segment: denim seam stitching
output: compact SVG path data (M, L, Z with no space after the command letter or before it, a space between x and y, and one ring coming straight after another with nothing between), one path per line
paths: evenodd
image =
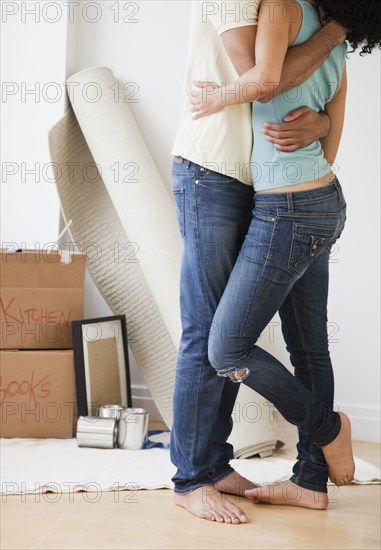
M204 298L204 302L212 315L213 317L213 312L211 309L207 291L207 285L205 279L205 272L202 265L202 259L200 254L201 250L201 241L199 232L198 217L198 212L197 189L197 184L194 183L195 188L194 189L193 205L194 209L194 215L195 231L197 247L197 253L198 267L200 271L201 275L202 283L202 291Z
M293 256L295 249L295 235L294 231L295 227L295 223L293 223L292 232L292 239L287 264L288 269L292 274L293 276L297 276L300 274L292 267L292 263L291 260Z
M196 253L199 271L200 271L202 284L202 291L204 298L204 303L207 309L213 314L211 310L211 306L206 289L205 273L202 264L202 259L200 255L201 248L200 245L201 241L199 233L198 214L197 185L193 179L192 185L194 186L194 191L192 199L193 205L194 218L195 232L195 236L197 247L197 253ZM205 364L208 360L208 352L204 356L203 364L201 369L199 369L199 380L206 365ZM198 408L199 402L199 393L198 391L196 400L195 413ZM192 445L194 448L196 437L196 429L193 438ZM195 179L197 179L199 175L195 174ZM198 386L199 388L200 383L199 381Z
M236 181L236 179L234 178L227 178L226 180L220 179L211 179L207 178L207 183L221 184L222 185L226 184L230 184ZM204 173L202 177L200 177L200 182L202 182L203 178L208 176Z
M269 260L269 257L268 257L272 247L276 228L276 222L277 221L273 222L273 227L269 244L266 255L265 262L262 269L260 280L255 293L248 302L246 308L245 315L242 322L242 326L246 325L248 315L252 305L256 298L258 294L260 285L263 280L263 275L266 267ZM242 359L246 359L251 352L253 348L256 344L256 341Z
M317 391L316 378L313 367L310 355L307 348L306 341L302 325L300 319L297 303L295 297L295 292L293 288L290 293L290 297L296 323L300 339L302 344L302 348L305 354L307 362L309 375L312 389L312 393L316 398ZM300 469L295 477L295 481L299 482L304 480L302 478L304 472L306 461L301 461L301 465Z
M337 223L336 225L321 225L317 223L305 223L303 222L299 223L295 222L295 229L300 228L312 229L332 230L336 231L337 227ZM296 236L304 236L297 233L296 233ZM340 219L340 216L338 216L338 219Z
M325 237L321 239L322 245L314 256L312 260L304 270L298 271L293 266L291 261L294 253L295 249L296 242L307 244L309 239L303 236L296 233L296 226L304 225L296 223L298 222L293 222L292 236L292 240L289 254L288 258L287 267L289 271L292 275L300 278L310 266L314 259L320 257L323 252L329 245L333 245L337 239L335 236L337 232L337 229L332 237ZM307 226L311 228L316 226Z
M307 348L306 341L302 325L300 321L300 318L297 305L295 298L295 293L293 289L292 289L290 294L291 300L292 305L299 334L302 342L302 346L306 356L312 389L312 393L316 396L317 390L316 379L310 355Z
M309 218L320 218L322 217L330 219L340 219L340 213L332 212L307 212L299 211L289 212L283 211L285 212L279 211L279 217L284 218L291 218L291 219L295 218L299 219L301 218L305 218L309 220Z
M203 271L201 268L201 259L199 256L200 247L198 229L197 205L196 194L196 188L194 191L192 198L193 213L194 217L195 235L197 246L198 253L197 254L197 260L199 264L198 266L202 274L203 286L202 284L204 297L205 299L204 279L203 275ZM199 392L197 392L196 405L193 412L193 417L192 419L194 427L197 425L197 416L196 411L198 410L199 400ZM200 387L200 379L202 375L202 372L205 366L205 361L207 358L207 353L204 357L202 368L199 371L198 387ZM195 447L196 435L197 430L194 430L192 441L192 447ZM191 185L196 185L193 180L197 179L197 174L195 174ZM194 475L194 472L191 473ZM197 486L201 486L201 484Z
M173 189L173 194L176 201L176 196L178 196L180 200L179 212L180 214L180 221L179 225L180 233L182 237L185 237L185 188L181 188L177 189Z
M295 198L293 200L293 204L294 208L299 205L310 204L316 204L327 201L333 198L337 197L338 193L335 189L335 192L328 195L322 195L324 196L309 199ZM270 201L264 200L259 200L257 201L265 205L274 206L280 206L282 205L287 206L287 200Z

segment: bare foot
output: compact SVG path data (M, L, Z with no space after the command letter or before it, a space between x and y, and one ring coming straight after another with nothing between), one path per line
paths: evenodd
M237 472L233 470L229 475L215 483L214 482L214 487L220 491L224 493L228 493L241 496L246 496L245 493L246 490L258 487L258 485L250 481L246 478L242 476Z
M255 501L269 504L298 506L313 509L325 510L328 505L328 497L326 493L309 490L299 486L290 481L286 481L264 486L248 490L244 493L246 497Z
M339 412L341 419L341 428L337 437L329 444L321 448L328 466L328 469L330 480L338 486L349 485L354 478L355 466L353 455L351 440L351 426L350 421L346 414Z
M201 518L222 523L237 524L247 522L247 518L243 511L228 500L212 485L205 485L185 494L174 493L174 498L175 504L184 508L193 514Z

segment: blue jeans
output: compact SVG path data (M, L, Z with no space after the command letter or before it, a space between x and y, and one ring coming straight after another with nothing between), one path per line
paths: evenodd
M272 402L285 418L299 428L298 457L291 480L301 486L315 491L326 492L328 473L321 447L334 440L340 429L340 417L333 409L333 373L328 346L327 313L329 258L331 248L342 232L346 217L346 205L340 184L337 179L333 183L315 190L292 193L257 194L250 227L214 317L209 338L208 356L219 377L231 379L235 382L243 382ZM260 334L278 310L280 314L283 333L295 372L295 377L273 356L256 345Z
M173 192L176 204L179 227L183 240L183 251L180 288L180 300L182 332L177 364L173 404L173 422L170 445L171 459L178 471L173 478L175 492L185 493L207 484L213 484L233 471L229 463L233 456L232 446L227 443L232 427L232 412L239 387L227 379L218 377L208 359L208 337L214 314L225 288L251 221L254 193L252 187L216 172L205 169L185 159L182 165L173 161Z

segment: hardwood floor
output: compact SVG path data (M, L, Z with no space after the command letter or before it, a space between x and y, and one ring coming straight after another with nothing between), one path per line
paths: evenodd
M1 508L1 548L5 550L16 549L200 549L335 549L345 550L380 549L380 485L372 486L354 486L330 489L330 506L327 511L315 511L298 508L254 504L244 499L235 499L249 516L249 523L238 525L219 524L196 518L173 504L172 491L166 490L94 494L58 495L53 494L3 497ZM379 466L380 446L368 443L354 442L354 451L357 456ZM282 456L289 451L283 449Z

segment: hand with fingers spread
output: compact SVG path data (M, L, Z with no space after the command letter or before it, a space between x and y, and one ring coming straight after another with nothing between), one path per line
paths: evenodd
M203 117L220 111L224 106L222 99L222 90L221 86L214 82L198 81L193 80L193 85L200 89L191 92L191 102L192 106L190 110L191 112L195 113L192 117L193 121Z
M280 151L293 151L307 146L315 141L327 136L330 128L330 118L324 113L319 113L306 106L302 106L288 114L288 116L284 118L284 122L280 124L268 122L261 131L269 142L273 143L276 149Z

